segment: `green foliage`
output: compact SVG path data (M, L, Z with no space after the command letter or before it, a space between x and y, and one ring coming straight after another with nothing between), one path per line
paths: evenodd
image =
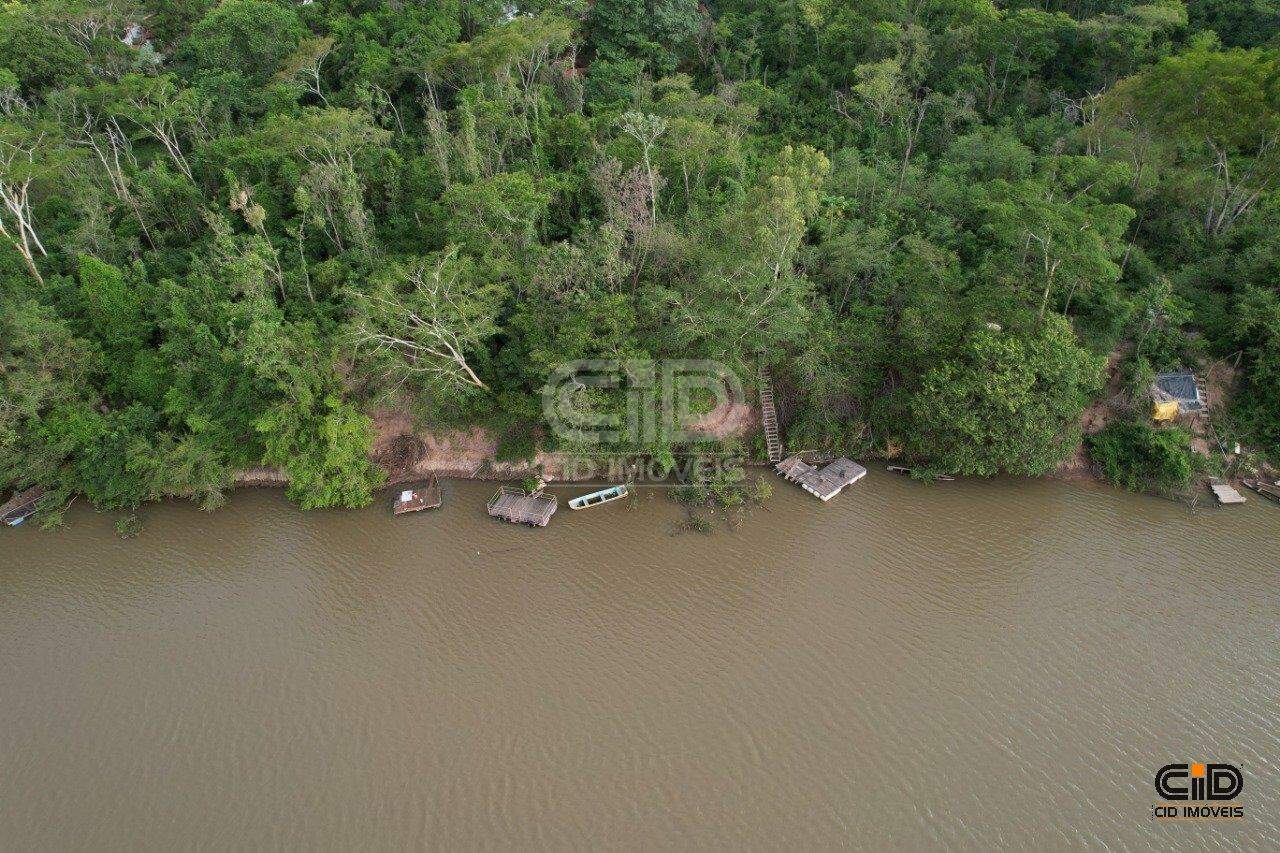
M588 36L597 52L605 59L625 57L640 61L655 75L672 73L683 49L688 49L702 20L696 0L597 0L590 8L587 18Z
M918 457L949 473L986 476L1002 472L1031 476L1047 473L1079 447L1079 417L1091 394L1097 390L1102 364L1078 346L1067 322L1054 316L1041 328L1027 335L983 329L972 333L958 358L945 360L930 370L909 405L916 426L911 446Z
M32 299L9 299L0 304L0 481L24 486L40 482L60 487L66 480L63 467L72 447L55 436L52 440L45 440L45 421L55 412L86 408L93 403L92 391L87 380L92 362L92 348L73 334L65 322L49 308Z
M1226 46L1246 48L1262 46L1275 40L1280 32L1280 3L1275 0L1188 0L1187 7L1192 25L1196 30L1212 30Z
M82 75L88 58L83 50L56 28L45 25L41 20L41 11L18 3L7 3L0 10L0 67L15 75L25 95L34 96L46 91L78 80Z
M704 534L709 534L713 528L712 523L704 516L689 512L684 521L682 527L689 532L694 532Z
M500 256L526 248L536 237L535 227L546 210L551 197L538 187L531 176L521 171L499 175L467 184L455 184L442 194L440 201L449 241L460 245L478 255L492 253Z
M522 421L505 430L500 437L495 454L496 461L503 462L528 462L533 460L538 452L539 436L531 424Z
M135 538L143 532L143 526L139 518L132 514L119 518L116 523L116 531L119 536L124 539L130 539Z
M639 62L625 58L611 59L602 57L593 62L588 71L586 85L586 98L596 111L603 112L623 108L630 104L635 97L636 87L641 75L641 66Z
M742 468L718 464L715 457L700 457L692 456L687 457L684 470L688 472L688 481L668 491L671 499L688 507L702 507L728 509L742 509L752 502L759 504L765 502L772 494L770 485L762 478L750 478Z
M182 43L213 6L217 5L218 0L142 0L141 5L149 14L147 25L149 32L166 49Z
M268 0L222 0L194 28L189 39L184 44L183 53L195 67L197 73L237 75L249 87L261 86L277 71L281 63L295 48L306 32L296 13L286 5Z
M1162 148L1165 156L1181 156L1201 165L1204 200L1203 227L1213 237L1221 237L1254 206L1260 197L1280 185L1280 147L1275 143L1280 131L1280 89L1274 84L1280 71L1280 52L1259 50L1218 50L1201 43L1184 53L1171 56L1123 81L1103 102L1104 126L1121 127L1127 122L1135 122L1143 129L1139 139L1127 140L1138 158L1145 156L1144 148Z
M1245 424L1259 444L1275 458L1280 458L1280 294L1275 289L1265 290L1254 287L1245 287L1239 310L1241 335L1243 339L1249 367L1243 390L1240 415Z
M1189 432L1180 428L1156 428L1139 423L1115 422L1088 438L1087 446L1090 456L1107 480L1131 491L1148 491L1171 494L1186 488L1199 468L1198 457L1191 449Z
M368 462L373 414L411 413L430 427L489 427L504 458L530 458L538 447L588 452L543 421L541 392L550 372L571 359L713 359L753 385L760 364L769 364L785 407L788 447L911 455L920 471L1039 474L1073 451L1103 355L1119 351L1127 378L1208 358L1239 361L1231 422L1257 447L1280 455L1280 249L1280 96L1274 0L1134 0L1065 4L930 0L915 3L628 0L521 5L514 16L499 2L212 0L15 0L0 7L0 485L45 483L55 504L78 492L104 508L181 495L213 507L239 470L270 464L289 472L290 495L306 506L360 505L379 478ZM626 415L624 389L584 389L580 398L601 414ZM673 464L678 447L649 438L610 449ZM725 504L747 499L737 486L698 482L695 498ZM152 45L124 45L124 30L141 20Z
M286 494L305 509L366 506L372 501L372 491L385 477L372 469L369 456L373 441L372 420L336 397L327 396L311 409L303 409L292 403L282 403L260 417L254 426L264 435L265 462L280 466L290 479Z

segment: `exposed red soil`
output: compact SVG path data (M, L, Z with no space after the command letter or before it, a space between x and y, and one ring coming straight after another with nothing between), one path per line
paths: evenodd
M760 428L759 410L743 401L728 401L700 417L689 429L717 439L740 438Z
M1084 410L1081 417L1082 435L1087 436L1102 430L1110 421L1116 401L1121 397L1123 389L1123 372L1119 369L1131 346L1129 342L1124 342L1110 354L1105 368L1106 382L1103 392L1096 401ZM1097 477L1083 444L1068 459L1061 463L1051 476L1057 479L1072 481L1091 479Z

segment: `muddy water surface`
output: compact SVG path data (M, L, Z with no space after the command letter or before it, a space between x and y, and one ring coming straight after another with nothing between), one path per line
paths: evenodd
M545 531L506 526L484 516L485 484L448 483L442 511L394 520L383 506L352 512L298 513L274 490L244 490L213 515L177 503L146 509L142 537L120 541L111 518L76 509L62 531L0 530L0 849L513 847L746 848L869 846L1280 846L1280 508L1259 503L1193 514L1180 505L1064 483L1007 481L921 486L878 471L826 506L779 481L774 499L736 529L675 535L680 510L651 491L631 505L559 513ZM1244 765L1243 822L1152 826L1153 774L1161 764L1198 758Z

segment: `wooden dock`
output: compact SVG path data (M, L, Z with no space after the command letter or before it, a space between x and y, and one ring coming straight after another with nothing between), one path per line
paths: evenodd
M540 493L531 495L521 491L501 486L485 506L490 516L514 523L545 527L558 509L558 499L554 496L548 496Z
M442 505L442 494L439 482L433 474L424 484L411 488L402 489L398 494L393 505L393 514L397 515L438 508Z
M1214 494L1217 501L1220 505L1231 505L1242 504L1246 502L1246 498L1237 491L1236 489L1219 478L1214 478L1209 482L1210 487Z
M799 455L794 455L778 463L775 468L783 478L800 486L824 502L831 500L846 487L866 476L868 470L846 458L839 458L821 468L805 463Z

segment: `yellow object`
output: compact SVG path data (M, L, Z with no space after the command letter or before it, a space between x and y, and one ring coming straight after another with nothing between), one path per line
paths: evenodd
M1159 422L1175 420L1179 413L1179 404L1175 401L1161 402L1155 401L1152 416L1153 420Z

